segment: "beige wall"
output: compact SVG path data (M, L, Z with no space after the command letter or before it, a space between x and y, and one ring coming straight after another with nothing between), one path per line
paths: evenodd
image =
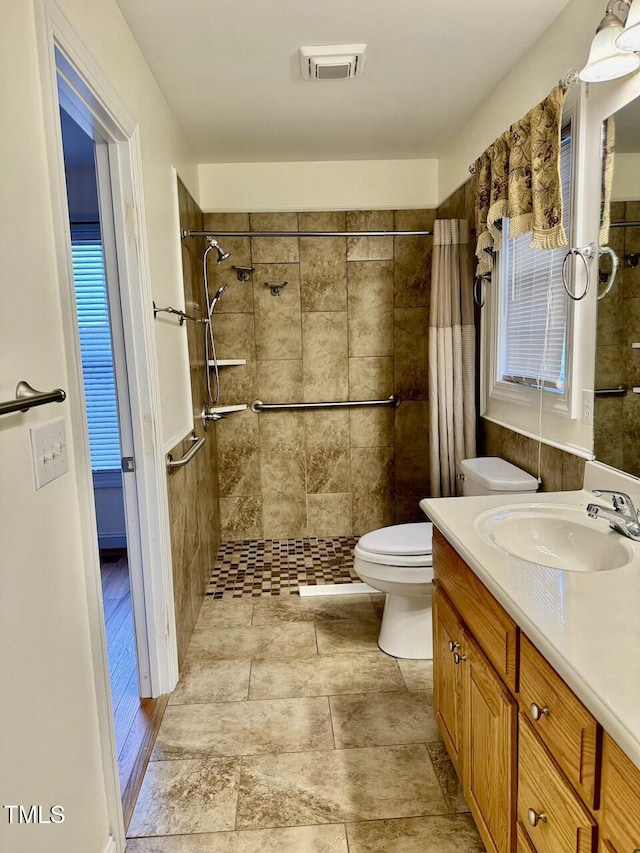
M439 163L439 199L444 200L468 179L468 166L502 133L533 106L544 98L570 68L582 68L586 62L591 41L606 6L601 0L572 0L535 44L502 79L488 99L478 106L477 112L442 154Z
M254 266L253 282L239 283L227 263L211 266L212 288L230 284L213 317L219 358L246 358L247 366L221 368L222 403L285 402L385 398L395 391L405 400L395 412L388 409L338 411L234 413L217 425L222 539L273 538L359 534L390 523L420 518L418 499L429 493L426 385L426 337L430 284L431 238L294 238L225 238L220 242L233 253L229 263ZM433 227L433 210L204 215L206 229L237 230L423 230ZM264 281L288 281L280 297L272 297Z
M435 207L438 196L438 161L434 159L414 160L340 161L265 163L208 163L199 165L200 201L203 209L209 211L242 212L249 210L258 212L312 210L330 211L360 209L422 208Z
M217 448L216 426L211 424L205 433L200 415L206 391L206 382L202 327L188 321L185 326L188 337L193 415L196 436L206 435L205 445L189 464L168 473L168 483L175 609L179 667L182 665L201 605L220 541L220 516L218 494ZM187 313L197 314L204 310L204 297L202 268L203 240L184 240L182 248L182 264L184 284L184 298ZM203 230L203 213L180 181L178 187L181 229ZM171 450L175 458L181 457L192 443L187 439ZM171 318L175 331L180 330L177 322Z
M0 822L0 849L20 853L101 853L109 836L87 610L87 582L73 448L75 431L82 427L71 420L67 402L0 419L0 454L3 464L0 492L1 583L0 630L2 701L0 705L0 785L3 803L64 805L67 818L60 826L8 827L4 809ZM12 399L18 379L26 379L38 388L68 387L67 346L63 336L58 263L52 223L59 212L52 207L48 161L49 138L44 127L42 94L33 2L7 0L2 5L0 41L3 132L0 136L1 201L0 208L2 306L0 325L2 352L0 399ZM178 255L169 242L173 239L171 163L175 164L192 187L198 182L191 156L113 0L63 0L63 10L140 125L144 166L144 184L154 291L158 300L173 299L182 289ZM70 472L36 493L33 483L29 426L57 416L65 416ZM172 363L184 361L185 339L168 338L159 342L166 434L179 427L191 411L189 394L174 396Z

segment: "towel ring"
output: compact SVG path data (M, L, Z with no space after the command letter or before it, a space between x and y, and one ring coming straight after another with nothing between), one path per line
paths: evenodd
M486 289L489 276L485 274L476 276L474 280L473 291L473 298L476 305L481 309L484 307L486 300ZM480 289L481 297L478 296L478 285L485 285Z
M593 258L595 254L595 244L591 242L588 246L569 249L563 260L561 273L563 286L568 296L574 301L581 301L588 294L591 284L591 271L589 263ZM583 293L578 296L571 292L568 285L567 276L567 265L568 259L572 256L579 256L582 260L584 265L586 276L586 284Z

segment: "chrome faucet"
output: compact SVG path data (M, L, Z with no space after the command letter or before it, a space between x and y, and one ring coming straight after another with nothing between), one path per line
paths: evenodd
M603 489L599 489L592 492L597 498L606 495L611 496L612 508L597 504L589 503L586 509L589 517L594 518L602 517L607 519L611 528L636 541L640 541L640 517L629 495L621 492Z

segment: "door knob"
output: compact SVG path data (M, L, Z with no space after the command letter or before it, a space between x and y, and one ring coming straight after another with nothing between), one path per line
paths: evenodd
M456 650L460 648L460 643L452 640L450 640L448 644L448 645L450 652L454 653Z
M527 814L529 822L533 827L537 826L539 822L547 822L547 817L546 813L542 812L538 813L533 808L529 808Z
M530 711L531 715L535 721L539 721L542 716L549 716L550 714L549 708L545 706L541 707L534 702L530 706Z
M456 650L456 652L454 652L454 663L458 666L461 662L466 661L466 657L467 656L459 654Z

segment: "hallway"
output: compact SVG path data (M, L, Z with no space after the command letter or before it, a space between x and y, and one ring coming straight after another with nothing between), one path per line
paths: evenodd
M432 709L431 662L396 660L379 651L376 642L384 597L361 595L303 598L294 594L230 600L207 598L200 613L179 684L170 698L128 832L128 853L220 853L270 851L281 853L370 853L475 853L483 850L437 730Z

